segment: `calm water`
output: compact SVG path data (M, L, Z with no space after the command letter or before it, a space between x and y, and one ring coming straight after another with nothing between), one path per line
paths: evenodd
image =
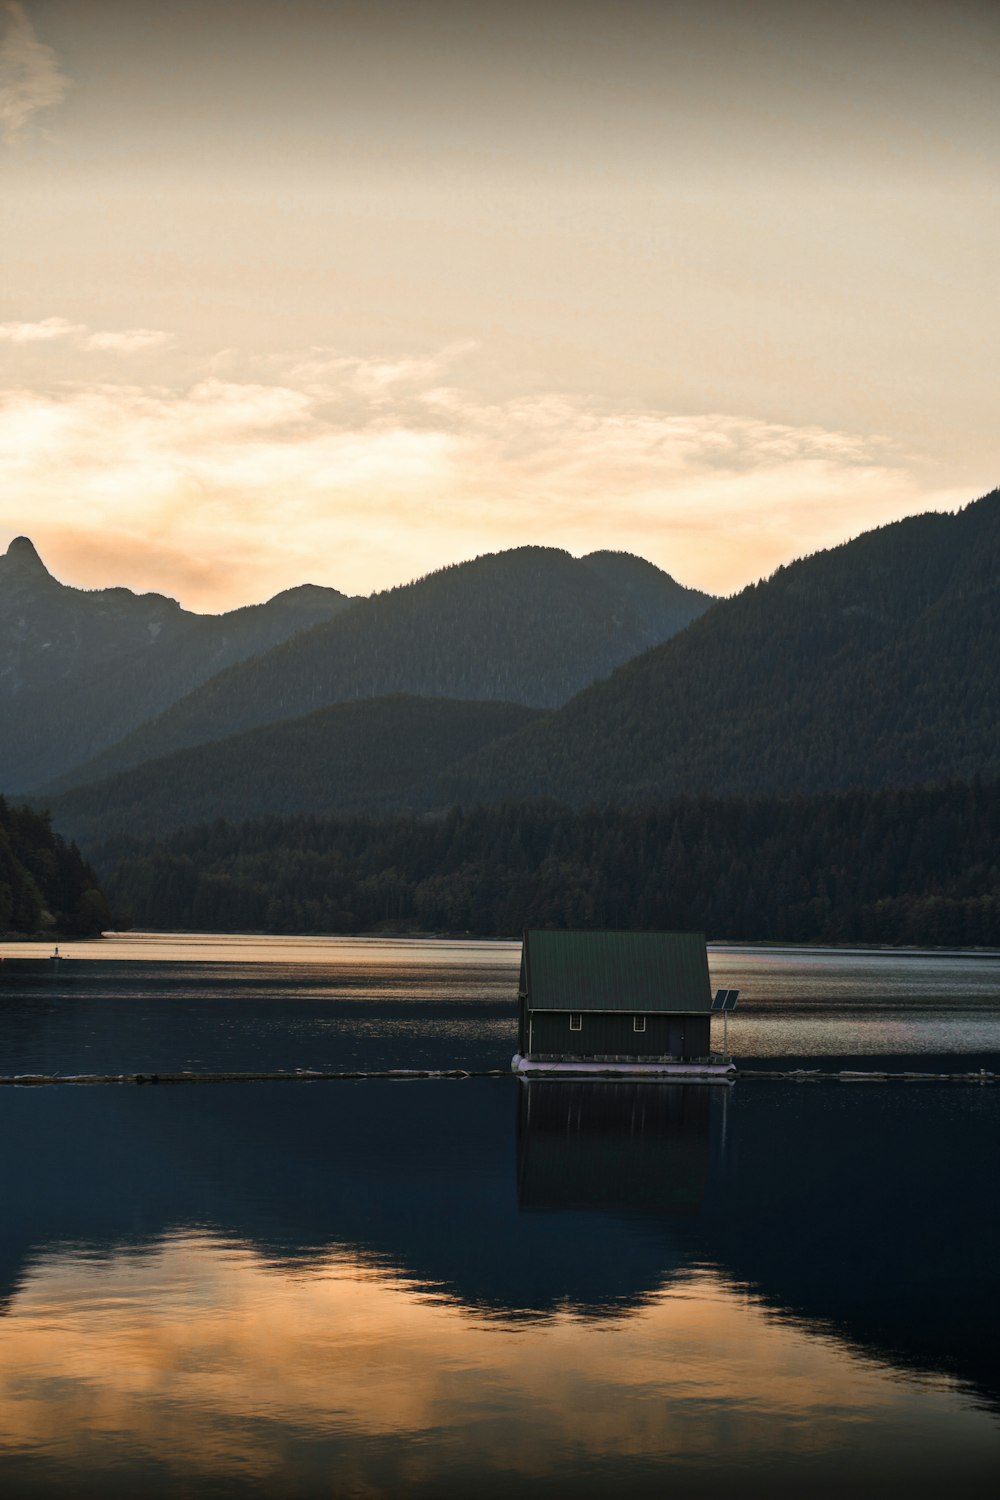
M994 1494L1000 1466L1000 1368L995 1286L1000 1236L993 1163L1000 1137L1000 1088L738 1083L732 1089L501 1080L0 1090L0 1494L7 1495L603 1495L714 1496L731 1483L745 1496ZM344 941L126 941L102 944L60 970L0 964L0 1072L94 1068L500 1065L510 1060L516 945ZM729 1043L741 1056L991 1064L1000 1056L1000 965L995 960L726 949L712 953L713 980L744 991Z
M517 1043L514 1008L520 945L508 942L370 939L129 937L61 947L69 957L54 971L50 945L0 945L0 1073L105 1071L250 1070L314 1067L506 1067ZM1000 957L883 954L725 947L710 950L711 977L717 986L741 988L740 1007L729 1022L729 1048L740 1060L837 1065L878 1058L877 1066L929 1068L960 1055L962 1068L1000 1065ZM723 1025L717 1020L713 1039L721 1047Z

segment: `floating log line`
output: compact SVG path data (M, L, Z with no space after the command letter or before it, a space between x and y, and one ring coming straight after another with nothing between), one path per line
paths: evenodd
M479 1070L472 1071L462 1069L440 1070L395 1069L389 1070L327 1070L300 1069L296 1070L239 1072L173 1072L106 1074L24 1074L0 1076L0 1085L28 1086L71 1085L244 1083L249 1082L295 1082L387 1080L404 1081L431 1079L462 1080L473 1077L510 1077L510 1069Z
M480 1070L450 1069L323 1070L317 1069L241 1072L176 1072L104 1074L34 1074L0 1075L0 1086L35 1087L59 1085L156 1085L276 1082L463 1080L514 1076L508 1068ZM826 1071L817 1068L788 1070L738 1069L723 1081L782 1081L800 1083L866 1083L929 1084L938 1083L987 1085L1000 1081L1000 1075L985 1069L969 1072L940 1073L905 1071L852 1070ZM697 1084L712 1080L695 1076L657 1079L648 1076L631 1081ZM586 1081L624 1081L621 1075L588 1074ZM566 1077L562 1081L582 1081Z
M919 1084L923 1083L990 1084L1000 1081L1000 1076L983 1068L974 1071L938 1073L898 1070L852 1070L826 1071L819 1069L776 1070L754 1069L737 1069L733 1077L742 1080L777 1080L801 1083L820 1082L863 1083L867 1082Z

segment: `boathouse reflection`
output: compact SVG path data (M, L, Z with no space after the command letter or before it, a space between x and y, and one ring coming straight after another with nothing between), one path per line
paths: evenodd
M518 1201L521 1209L570 1209L686 1215L697 1214L703 1202L710 1166L712 1088L705 1086L630 1082L532 1079L520 1082L518 1129Z

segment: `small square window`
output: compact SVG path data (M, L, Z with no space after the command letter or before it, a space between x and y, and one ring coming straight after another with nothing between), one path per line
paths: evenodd
M571 1013L569 1020L569 1029L572 1031L582 1031L582 1016L578 1013Z
M634 1032L645 1032L646 1028L646 1016L634 1016L633 1021L633 1026Z

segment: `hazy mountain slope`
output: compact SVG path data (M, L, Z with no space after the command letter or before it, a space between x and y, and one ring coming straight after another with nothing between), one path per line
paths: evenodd
M349 602L338 591L308 585L283 592L267 603L216 616L201 616L182 610L176 601L156 594L136 595L124 587L87 592L58 583L46 570L28 538L15 539L0 560L0 788L29 790L87 759L225 667L260 652L334 614Z
M297 716L333 702L401 693L437 697L518 702L543 708L564 702L581 688L686 624L713 603L708 596L684 588L663 572L640 559L604 553L581 561L558 549L524 547L448 567L411 583L354 603L338 617L259 658L224 671L73 775L79 784L184 747L221 738L257 725Z
M450 799L470 801L550 795L575 802L644 802L684 792L809 792L861 786L876 787L1000 774L1000 492L994 492L956 515L926 514L885 527L781 569L771 579L719 604L680 636L640 657L513 740L484 751L447 782Z
M184 826L221 817L234 821L273 814L321 813L426 807L441 769L497 738L511 734L540 717L540 711L519 705L396 696L338 704L308 715L179 752L93 784L69 790L48 803L60 830L85 844L124 833L143 837L160 835Z

